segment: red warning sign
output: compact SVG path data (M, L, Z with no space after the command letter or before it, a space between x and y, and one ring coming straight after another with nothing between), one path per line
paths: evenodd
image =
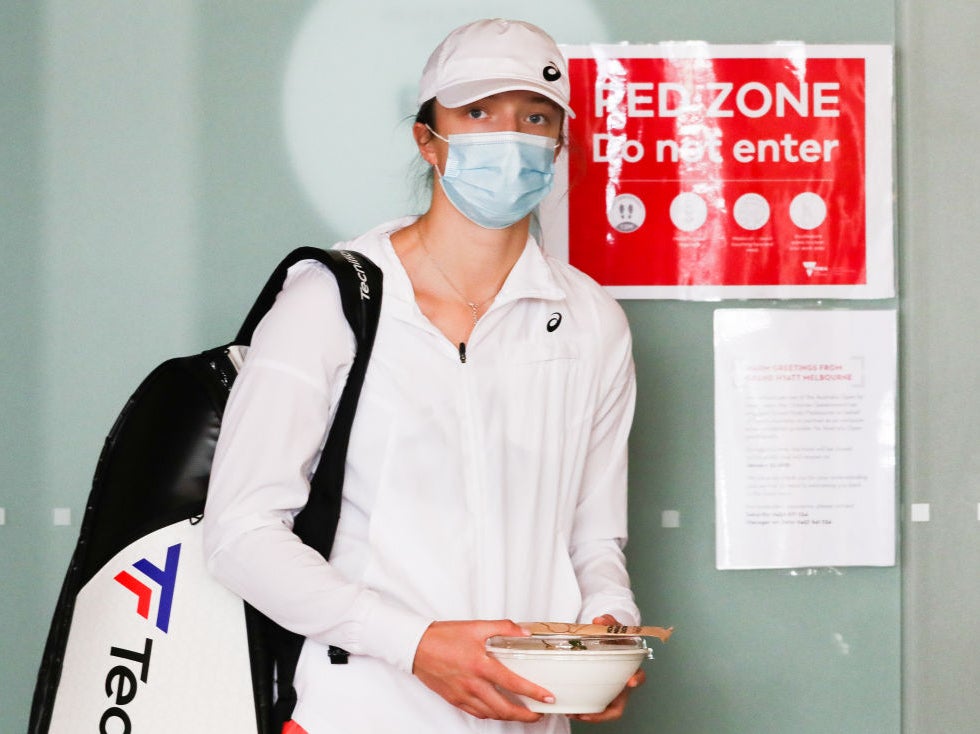
M892 296L891 51L889 47L813 47L796 44L765 46L714 47L703 44L664 44L653 46L567 47L575 117L569 121L567 216L569 261L623 297L826 296L878 298Z

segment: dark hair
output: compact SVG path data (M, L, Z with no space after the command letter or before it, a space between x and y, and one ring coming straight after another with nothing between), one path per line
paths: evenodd
M435 106L436 98L433 97L423 103L416 114L414 122L426 125L434 129L435 125Z

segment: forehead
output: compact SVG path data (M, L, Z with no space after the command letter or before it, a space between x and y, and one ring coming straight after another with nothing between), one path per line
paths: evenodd
M464 105L455 109L467 109L476 106L483 107L502 106L546 106L555 110L561 110L560 105L539 93L527 90L513 90L494 94Z

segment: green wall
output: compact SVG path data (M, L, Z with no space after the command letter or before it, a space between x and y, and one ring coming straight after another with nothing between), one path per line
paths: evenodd
M0 686L0 731L23 731L42 630L37 620L50 613L50 596L39 598L36 590L48 575L53 579L67 556L47 559L46 548L51 542L50 521L42 532L38 515L49 502L42 501L38 470L42 463L42 431L36 405L42 393L40 372L41 350L38 335L43 325L39 293L40 283L41 175L39 169L41 137L41 20L30 4L0 4L0 182L0 290L3 308L0 330L0 412L4 418L0 430L0 506L4 508L6 524L0 527Z
M903 635L904 725L909 733L977 731L980 720L980 657L974 653L980 646L980 585L976 581L980 558L980 374L976 334L980 331L980 289L976 288L977 224L980 220L980 146L977 141L980 101L975 79L980 78L980 56L975 49L980 25L980 4L966 0L904 3L899 11L901 66L899 93L906 99L900 104L900 169L899 224L902 234L903 391L902 488L905 504L929 503L931 522L907 524L903 546Z
M635 332L641 396L632 444L630 564L647 622L676 625L677 633L647 668L650 677L623 721L600 730L670 734L932 734L976 732L980 589L969 581L980 557L977 358L978 294L972 277L979 192L975 167L980 96L975 87L980 11L972 0L809 0L667 0L418 2L183 0L139 4L123 0L47 0L0 3L0 172L0 277L2 284L0 508L0 732L24 730L34 676L58 588L74 543L100 444L122 404L145 373L163 358L228 340L272 262L296 244L328 244L411 207L409 125L414 84L427 52L451 26L480 15L526 16L568 43L700 39L715 42L895 43L897 60L899 298L858 306L898 307L901 314L901 559L898 567L726 572L714 570L712 303L624 302ZM321 81L301 72L311 55L324 54L337 70L322 80L321 126L303 130L292 116L301 91ZM309 183L299 141L319 149L329 181ZM932 522L906 524L910 502L931 503ZM326 50L310 41L312 29L336 33ZM664 509L680 511L680 528L660 528ZM71 509L71 525L53 526L53 508ZM853 304L794 302L819 308Z

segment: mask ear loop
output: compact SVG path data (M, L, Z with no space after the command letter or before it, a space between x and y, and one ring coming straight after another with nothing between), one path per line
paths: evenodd
M446 138L440 135L434 130L426 123L425 126L428 131L434 136L438 139L448 144L450 141Z
M424 123L425 128L436 138L444 142L448 145L449 143L448 139L438 134L428 123ZM442 173L439 169L438 165L434 164L431 164L436 179L440 186L442 186Z

